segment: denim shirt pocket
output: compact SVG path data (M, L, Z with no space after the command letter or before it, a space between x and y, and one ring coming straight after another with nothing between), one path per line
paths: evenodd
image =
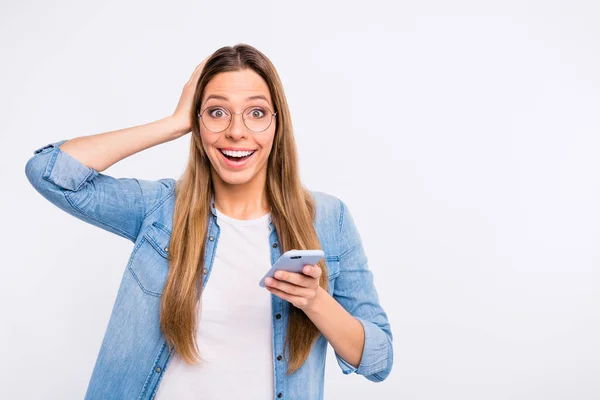
M331 295L333 292L336 277L340 274L340 266L339 257L336 255L331 255L325 254L325 263L327 268L328 278L328 291Z
M171 235L168 229L158 222L155 221L145 229L130 258L128 268L136 280L142 291L147 294L160 297L162 293L166 280L169 266L168 249Z

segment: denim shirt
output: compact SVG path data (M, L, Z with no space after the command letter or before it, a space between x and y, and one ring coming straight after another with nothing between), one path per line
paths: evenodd
M168 347L159 327L159 314L162 290L166 282L174 205L175 179L146 180L133 178L115 178L86 166L59 148L66 139L38 148L27 162L25 170L28 180L41 195L58 207L79 219L130 240L134 245L123 275L109 321L85 395L85 399L153 399L163 374L173 353ZM363 325L365 341L360 364L356 369L335 352L336 361L344 374L357 373L374 382L384 381L390 373L393 362L392 333L386 312L382 309L357 229L345 204L333 195L311 191L316 207L314 226L324 253L328 274L329 294ZM272 293L273 360L274 374L273 399L322 399L324 390L324 370L328 343L323 334L319 336L304 364L294 374L286 375L288 354L283 354L284 342L291 304ZM220 232L213 204L209 219L205 256L203 288L209 280ZM271 265L281 254L277 233L271 220L270 233Z

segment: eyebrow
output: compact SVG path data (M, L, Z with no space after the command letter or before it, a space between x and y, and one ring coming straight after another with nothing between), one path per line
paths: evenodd
M207 97L205 101L206 102L211 99L217 99L226 101L230 100L226 97L220 95L212 94ZM266 101L269 103L268 99L263 95L255 95L246 98L246 101L249 101L257 99L262 99Z

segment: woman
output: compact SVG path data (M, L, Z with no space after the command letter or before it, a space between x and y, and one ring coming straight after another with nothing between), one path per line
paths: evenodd
M345 204L334 196L304 189L300 181L290 115L280 78L270 60L252 46L240 44L219 49L197 67L184 88L175 112L167 118L136 127L55 142L35 150L25 169L29 181L44 197L74 217L131 240L134 244L86 394L87 399L287 398L292 399L322 399L327 342L333 346L339 367L347 374L353 372L377 383L388 377L393 364L392 335L385 311L380 305L357 229ZM115 178L100 172L117 162L144 149L184 136L191 131L190 159L180 180L166 178L154 181L131 178ZM315 265L307 265L302 273L283 272L262 288L257 283L280 255L289 249L323 249L326 258Z

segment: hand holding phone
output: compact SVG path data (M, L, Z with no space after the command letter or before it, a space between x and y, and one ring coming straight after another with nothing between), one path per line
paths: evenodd
M289 250L280 256L279 258L261 280L258 285L265 288L265 284L264 282L267 277L273 278L276 270L283 270L298 273L302 273L303 267L306 265L314 265L322 259L324 258L324 252L321 250Z

